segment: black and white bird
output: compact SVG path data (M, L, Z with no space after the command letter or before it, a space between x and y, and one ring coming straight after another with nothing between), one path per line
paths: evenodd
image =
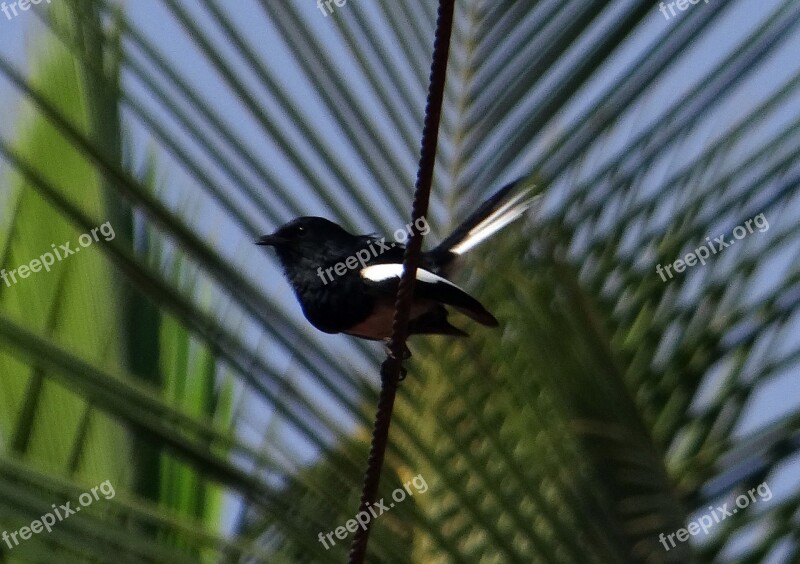
M324 218L305 216L290 221L271 234L260 238L256 244L273 247L307 319L315 328L327 333L342 333L370 340L388 340L391 336L395 299L402 271L404 246L373 235L353 235L335 223ZM477 300L448 279L457 263L457 259L523 215L536 200L531 188L517 189L520 183L514 182L502 188L485 202L434 249L422 253L415 284L409 324L409 334L427 334L467 336L465 332L449 323L446 305L487 327L498 326L496 318Z

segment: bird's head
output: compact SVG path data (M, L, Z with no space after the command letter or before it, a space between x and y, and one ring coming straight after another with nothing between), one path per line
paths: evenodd
M263 236L257 240L255 244L274 247L283 265L288 266L299 261L310 262L320 265L332 258L336 258L340 254L346 257L351 251L351 247L359 239L348 232L332 221L319 217L306 216L295 219L283 225L272 234Z

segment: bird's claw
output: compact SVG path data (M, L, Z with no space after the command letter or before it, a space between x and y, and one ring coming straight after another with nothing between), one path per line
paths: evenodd
M400 354L399 358L396 356L390 346L390 343L386 342L385 345L385 349L387 356L393 359L403 361L410 359L412 356L411 352L405 344L403 345L403 349Z
M412 357L411 353L407 346L404 344L401 352L398 358L390 347L390 342L385 342L385 348L388 358L382 369L382 376L386 376L386 370L390 364L390 360L396 362L398 365L398 382L403 381L407 375L407 369L402 364L402 362Z

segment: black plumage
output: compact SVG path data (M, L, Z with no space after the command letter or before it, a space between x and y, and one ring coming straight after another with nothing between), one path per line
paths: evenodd
M353 235L332 221L319 217L300 217L284 225L272 234L261 237L256 243L273 247L306 317L314 327L327 333L344 333L371 340L384 340L390 338L395 298L402 270L404 246L372 235ZM466 336L465 332L449 324L447 305L486 326L498 326L498 321L476 299L444 277L450 274L459 256L523 214L533 202L527 190L512 197L516 183L512 183L502 189L484 203L436 248L422 254L416 280L409 325L409 334L434 334Z

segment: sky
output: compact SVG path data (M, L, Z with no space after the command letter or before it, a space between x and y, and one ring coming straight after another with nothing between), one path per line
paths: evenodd
M261 127L173 18L158 0L138 0L125 3L126 13L147 36L157 38L159 50L179 67L185 77L237 131L254 154L262 156L277 176L294 179L303 214L330 216L329 206L264 135ZM738 0L695 44L689 55L673 62L670 70L617 125L617 138L591 156L581 174L588 178L608 159L613 158L621 140L652 123L668 125L673 117L664 110L693 86L706 70L725 56L740 34L753 29L780 1ZM297 68L287 45L280 40L273 22L268 21L253 0L237 0L226 13L253 44L263 46L262 56L288 70L278 76L279 84L292 94L297 110L320 119L313 126L320 129L328 146L348 168L354 182L358 182L361 158L344 133L331 124L329 108ZM679 162L702 149L703 145L721 134L740 112L772 93L773 85L797 70L800 35L794 33L792 39L773 54L757 76L738 87L735 94L713 109L706 128L688 135L665 161ZM234 228L208 201L197 201L192 222L259 283L266 285L289 316L300 318L299 309L273 261L250 257L253 236L261 233L246 233ZM629 40L629 45L605 64L605 68L584 88L551 128L570 128L583 110L652 39L686 15L679 13L667 19L654 1L652 14ZM773 379L758 392L748 406L738 432L742 435L776 420L797 406L798 367L789 365L785 374ZM26 69L47 31L36 16L29 11L9 20L0 12L0 54ZM329 47L342 76L358 77L349 49L331 29L329 20L347 10L361 9L372 22L378 18L367 2L352 0L326 17L310 1L303 15L322 43ZM245 62L238 58L211 16L185 0L181 3L226 48L251 89L264 95L263 104L269 109L271 101ZM161 180L172 193L167 196L177 203L194 193L195 180L169 157L162 158ZM368 224L355 202L341 201L344 210L352 209L353 229L391 233L399 221L390 202L375 199L375 216L385 218L383 225ZM358 98L355 112L390 137L388 121L380 119L381 109L375 104L370 85L356 78L347 82ZM753 297L776 282L794 256L790 253L777 257L760 269L751 292ZM0 104L11 119L0 119L0 136L13 136L18 93L0 76ZM798 458L771 478L770 484L776 500L798 488ZM181 131L169 114L134 77L127 75L126 85L175 131ZM154 143L150 133L126 111L131 128L135 162L140 162ZM772 230L752 235L753 245L764 244L776 229L800 218L800 209L788 209L768 217ZM300 135L292 134L297 151L314 169L321 183L329 174ZM354 355L354 370L365 379L374 378L372 361L380 350L376 347L374 356ZM762 136L797 115L800 104L795 104L761 128ZM348 350L348 338L313 335L320 347ZM398 158L409 179L414 179L416 164L414 154L398 147ZM544 148L533 148L515 164L515 170L523 172ZM250 208L248 217L266 233L277 227ZM298 210L284 201L273 202L284 220L292 218ZM228 182L220 172L213 169L207 181L224 187ZM420 130L415 116L405 116L409 136ZM433 223L446 219L439 200L434 202ZM202 160L202 153L188 133L178 133ZM799 340L784 336L778 345L790 351ZM731 228L731 218L720 218L718 234ZM293 360L286 352L275 361L290 366ZM254 327L250 335L255 346L263 345ZM800 336L800 318L787 323ZM419 88L412 95L422 105L425 91ZM708 9L706 2L688 7L688 11ZM407 82L414 85L416 77L404 70ZM705 384L709 391L715 387L711 376ZM309 450L300 456L309 459L314 453ZM505 129L493 135L507 135ZM521 106L520 115L529 110Z

